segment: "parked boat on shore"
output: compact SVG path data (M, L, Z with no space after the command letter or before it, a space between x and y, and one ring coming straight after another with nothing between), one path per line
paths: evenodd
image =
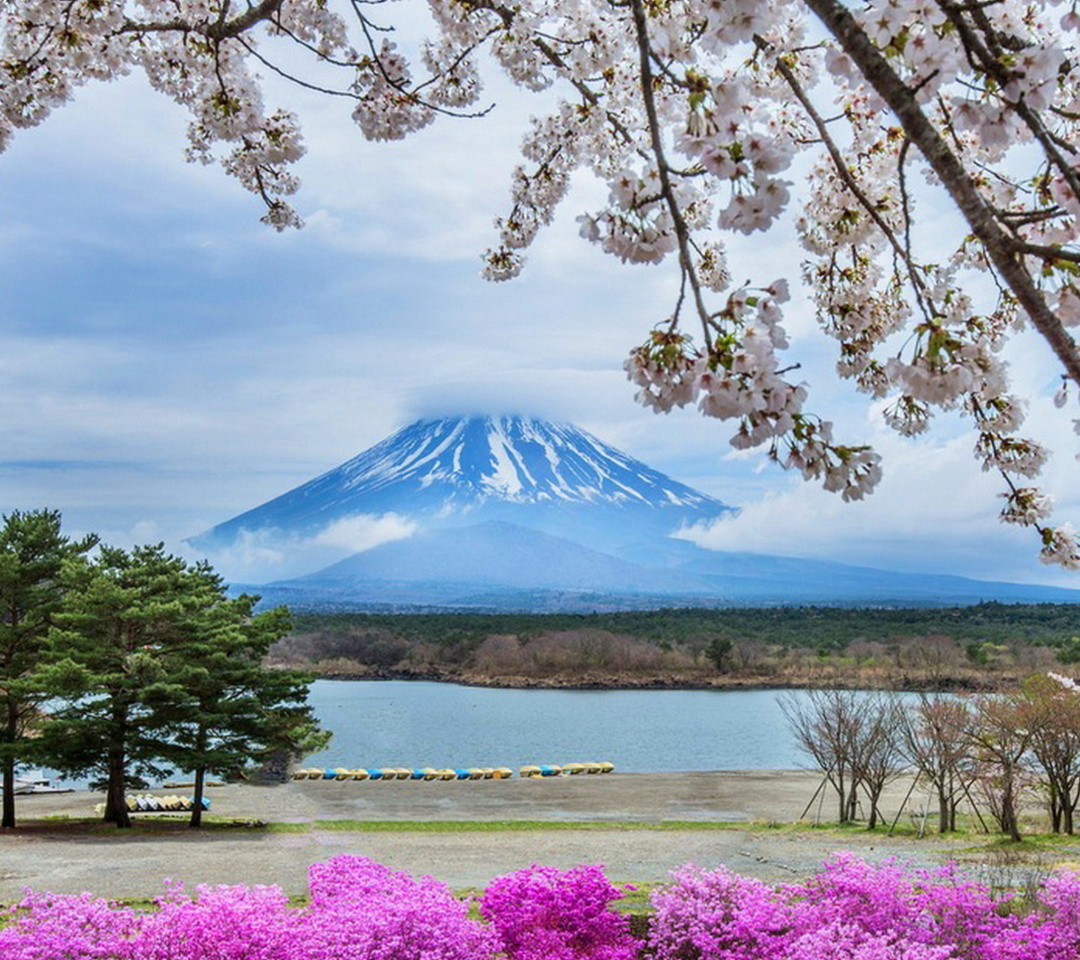
M45 776L41 769L23 772L25 773L15 775L13 793L17 795L41 794L46 793L62 793L73 792L74 788L64 787L53 784L50 778Z

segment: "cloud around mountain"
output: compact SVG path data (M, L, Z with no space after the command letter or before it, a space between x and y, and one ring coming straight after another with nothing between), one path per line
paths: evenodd
M1071 600L1076 593L1056 588L984 582L929 573L903 573L818 560L712 550L687 541L692 532L714 527L736 516L738 509L668 477L573 425L520 416L420 419L330 471L217 526L190 541L232 581L271 582L259 589L269 600L299 607L416 607L518 609L605 609L680 604L801 603L965 603L986 600Z

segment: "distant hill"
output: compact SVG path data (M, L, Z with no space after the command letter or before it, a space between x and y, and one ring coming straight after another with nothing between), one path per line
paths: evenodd
M736 512L735 508L669 477L573 426L523 416L447 418L417 421L336 468L191 540L229 575L228 560L244 554L266 558L267 582L256 588L269 600L286 601L298 609L377 609L604 610L639 609L673 604L689 606L804 603L950 605L993 600L1075 602L1080 592L1050 587L977 581L955 576L902 573L817 560L706 550L673 536L689 525L712 523Z
M1080 594L1065 589L980 581L954 576L900 573L824 561L705 550L685 541L667 540L656 546L631 545L618 556L595 551L574 542L502 522L492 521L472 526L430 531L362 552L305 577L259 587L268 600L275 597L305 609L480 609L502 611L628 610L665 606L730 606L746 604L951 605L997 600L1004 602L1044 601L1077 602Z

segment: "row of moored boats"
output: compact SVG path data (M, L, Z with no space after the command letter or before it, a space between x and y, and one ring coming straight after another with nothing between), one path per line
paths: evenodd
M195 805L194 797L175 795L158 796L149 794L138 794L136 795L128 795L125 799L129 811L173 812L186 811L191 811ZM203 810L208 810L210 806L210 800L203 796L201 804Z
M332 780L336 781L357 780L420 780L424 781L443 780L465 780L508 779L514 776L514 771L508 767L477 768L304 768L296 770L292 775L293 780ZM534 765L527 765L519 768L517 774L521 778L532 778L589 774L605 774L614 771L614 763L598 762Z

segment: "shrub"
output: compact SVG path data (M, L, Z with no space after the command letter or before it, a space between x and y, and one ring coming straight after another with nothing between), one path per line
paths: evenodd
M176 885L166 896L156 900L157 911L143 916L129 946L131 960L293 960L297 958L298 915L289 909L287 898L277 886L198 886L196 900L184 895L182 885Z
M637 956L639 944L629 933L629 921L615 912L610 905L624 894L604 876L600 866L579 866L566 871L534 865L493 881L481 898L481 913L492 925L509 960L632 960Z
M110 960L126 957L126 943L138 927L139 917L133 912L87 894L72 896L28 893L21 902L0 915L0 956L5 960Z
M364 858L341 856L310 868L311 903L305 908L292 908L277 887L200 887L193 899L179 885L171 886L152 911L140 913L91 896L30 895L0 915L0 960L497 960L635 960L642 944L630 935L628 921L611 908L622 893L593 865L564 870L535 866L494 880L482 896L480 911L487 924L469 918L470 903L457 900L445 885L429 877L415 878ZM1080 955L1080 876L1062 872L1047 880L1035 909L1019 916L1005 898L997 898L950 867L916 872L891 862L875 866L842 854L807 882L774 888L723 869L682 868L652 894L655 912L644 954L654 960L1076 960Z
M302 960L485 960L495 955L499 945L493 933L477 921L468 918L469 904L454 897L448 887L431 877L414 878L362 857L340 856L309 868L311 903L301 922Z

